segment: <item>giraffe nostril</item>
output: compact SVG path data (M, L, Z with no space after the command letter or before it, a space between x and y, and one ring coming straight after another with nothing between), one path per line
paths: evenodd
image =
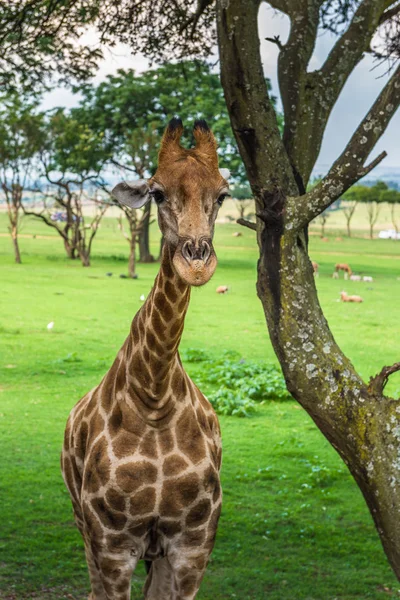
M208 259L210 255L210 247L208 243L204 240L203 239L201 246L201 257L204 262L206 262Z
M194 256L194 250L193 243L189 240L187 240L184 244L182 248L182 253L184 257L185 258L189 261L193 260Z

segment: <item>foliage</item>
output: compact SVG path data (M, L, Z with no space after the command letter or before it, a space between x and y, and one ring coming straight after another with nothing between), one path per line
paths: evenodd
M263 365L253 361L247 361L241 358L240 354L235 351L223 351L221 358L207 358L205 351L189 348L184 351L182 358L188 362L202 363L197 378L201 387L205 385L212 386L213 390L208 398L218 414L246 417L255 411L257 402L261 403L270 399L287 399L291 397L287 390L281 371L274 365Z
M132 6L132 0L122 0L118 2L105 2L101 0L65 0L61 2L50 2L46 0L0 0L0 43L2 50L0 61L1 85L10 87L21 86L36 88L40 85L49 85L52 80L70 83L71 80L85 80L93 75L104 52L104 45L115 46L118 42L130 45L132 52L141 52L157 63L173 58L179 60L209 56L213 51L216 43L215 4L212 0L188 0L181 2L170 0L160 3L149 0L144 0ZM320 27L338 33L345 29L359 4L359 0L327 0L320 3ZM399 57L399 18L395 11L391 18L382 19L374 46L374 54L379 58L388 58L394 63ZM82 35L90 29L100 40L102 47L85 41Z
M193 126L195 119L205 119L215 135L218 142L221 164L230 170L233 180L244 183L246 179L243 165L231 127L218 74L213 71L211 65L205 61L195 60L163 65L138 75L132 70L128 71L120 70L96 87L88 83L76 89L84 96L80 106L72 112L81 121L89 124L92 129L105 135L106 142L115 159L133 166L140 177L151 175L156 168L159 143L167 121L177 115L182 119L185 126L185 140L193 143ZM270 90L270 82L266 82Z

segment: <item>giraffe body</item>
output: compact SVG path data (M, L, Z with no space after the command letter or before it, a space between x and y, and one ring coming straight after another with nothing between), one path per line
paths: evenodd
M213 546L221 507L219 472L221 461L221 440L217 418L210 404L184 371L177 351L190 298L190 287L208 280L203 270L211 264L212 246L210 237L204 238L204 230L197 239L193 234L193 208L190 220L191 234L174 243L167 240L163 252L161 267L150 295L133 320L130 333L113 364L101 383L78 402L68 419L62 456L63 477L71 496L76 522L83 537L91 584L90 600L130 600L131 577L139 559L144 559L150 567L145 587L145 599L150 600L190 600L195 598ZM157 181L169 190L160 170ZM183 247L182 257L177 255Z

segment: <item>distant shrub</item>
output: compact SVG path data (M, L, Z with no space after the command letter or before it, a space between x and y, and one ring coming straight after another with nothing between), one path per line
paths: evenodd
M279 368L274 365L265 365L252 361L245 361L238 352L230 351L224 352L220 358L210 357L202 350L188 349L181 354L184 361L202 363L197 375L197 381L201 384L217 386L217 390L210 393L208 398L218 414L233 415L245 417L256 410L256 404L272 399L287 399L291 397L286 388L285 381Z

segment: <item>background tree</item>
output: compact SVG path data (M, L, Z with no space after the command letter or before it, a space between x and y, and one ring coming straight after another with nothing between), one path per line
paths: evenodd
M33 99L30 100L12 92L0 98L0 183L6 204L9 221L9 231L12 239L16 264L21 262L21 258L18 241L18 234L23 214L22 203L24 192L33 170L36 154L42 142L43 131L42 126L42 115L37 112L38 101Z
M140 178L153 175L156 168L159 143L166 121L176 115L181 117L186 127L187 139L191 139L194 120L203 118L211 126L219 144L219 152L222 164L230 170L234 181L242 183L246 182L246 175L231 127L219 78L206 61L194 60L162 65L138 75L133 71L120 70L115 76L110 76L96 87L88 84L82 86L78 89L83 96L81 107L91 127L98 132L104 132L106 141L113 154L112 162L117 165L126 165L134 169ZM139 236L139 262L149 262L153 260L149 247L149 229L151 205L149 202L145 210ZM270 90L270 83L266 79L266 84ZM283 120L279 115L279 124Z
M370 239L373 239L374 228L378 220L381 208L382 202L382 192L387 191L387 186L383 181L379 181L373 186L365 189L360 198L362 202L366 203L366 207L369 225Z
M111 202L101 197L99 193L100 186L104 189L104 182L100 174L109 156L108 150L104 143L103 135L92 131L85 123L76 118L73 110L69 113L60 108L47 116L46 123L46 136L40 149L40 178L33 189L36 196L41 199L41 207L32 209L24 208L25 214L41 219L45 224L55 229L63 240L67 256L72 259L80 257L83 266L89 266L92 244L102 218ZM77 115L82 118L82 111Z
M351 237L351 221L353 217L358 203L360 199L358 191L358 187L365 187L363 186L352 186L342 197L345 202L343 206L343 211L346 221L346 225L348 237Z
M400 239L398 235L399 233L400 225L398 219L396 216L396 206L400 204L400 192L395 189L386 189L381 192L381 202L390 204L391 211L391 215L392 223L396 233L396 239Z
M210 0L181 3L171 0L161 3L145 0L135 6L130 0L114 3L94 1L80 18L83 0L52 4L22 0L16 10L14 4L0 19L6 42L16 36L23 40L21 46L8 44L3 60L11 60L25 52L35 24L41 35L70 8L68 27L72 32L89 21L95 25L103 42L125 42L154 59L199 55L211 51L217 26L222 82L231 123L256 202L257 212L257 238L260 250L257 291L263 306L271 339L291 393L309 413L317 425L345 461L364 495L389 560L396 574L400 578L400 470L400 415L396 401L384 397L383 390L390 374L400 369L400 362L385 368L366 384L335 342L318 301L311 263L308 256L307 225L384 158L385 152L367 163L368 156L388 125L400 102L400 69L394 65L400 54L400 5L397 0L270 0L269 5L287 15L291 24L288 40L284 44L276 37L272 39L279 49L278 76L284 112L284 130L282 138L264 77L258 32L259 0ZM318 155L329 116L347 80L366 52L372 51L380 60L389 59L390 74L381 92L326 175L312 190L306 192L308 181ZM308 69L320 29L328 29L338 35L329 54L319 69ZM60 35L54 34L59 44L69 37L60 26ZM37 15L45 6L50 15L45 20ZM31 48L38 49L35 38ZM59 52L56 62L64 58Z

